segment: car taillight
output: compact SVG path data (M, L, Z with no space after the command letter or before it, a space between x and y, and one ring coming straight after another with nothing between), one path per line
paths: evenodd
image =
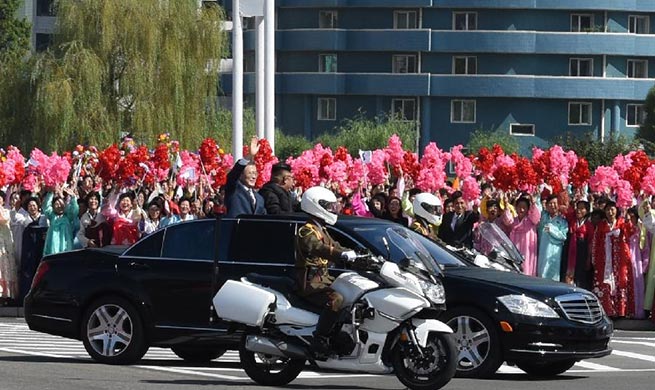
M41 262L38 267L32 281L31 288L32 289L34 289L39 283L45 275L49 269L50 267L48 263L46 262Z

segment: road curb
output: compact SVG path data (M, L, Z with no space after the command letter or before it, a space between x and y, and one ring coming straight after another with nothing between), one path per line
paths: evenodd
M13 318L24 317L24 309L21 307L0 307L0 317L11 317Z
M616 330L639 331L655 331L655 323L651 320L645 319L641 320L629 319L615 319L614 322L614 327Z

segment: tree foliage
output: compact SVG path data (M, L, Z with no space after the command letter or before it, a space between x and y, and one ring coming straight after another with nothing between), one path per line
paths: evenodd
M651 147L646 148L651 154L655 152L655 148L652 147L655 142L655 86L649 90L644 103L644 108L646 116L644 123L638 130L636 134L636 138L643 140L646 145Z
M18 132L24 146L39 146L48 150L69 148L77 143L104 145L116 142L122 132L129 133L139 142L152 142L159 133L168 132L185 147L195 147L220 118L217 103L218 85L218 67L226 45L225 35L220 26L225 14L220 7L197 7L197 1L181 0L149 1L137 0L102 0L92 1L58 0L58 28L53 49L30 60L28 71L16 77L28 77L30 88L23 92L29 94L34 102L29 108L29 128Z
M639 147L638 142L622 135L615 137L611 137L603 142L592 132L581 135L576 135L568 133L555 139L554 142L562 147L566 150L574 150L578 156L583 157L588 161L590 169L594 169L599 166L611 166L614 158L618 155L626 153Z
M14 62L21 59L27 55L29 51L31 28L30 23L26 20L17 18L18 9L22 1L20 0L4 0L0 2L0 69L4 67L8 63Z
M352 154L357 154L359 150L370 150L387 147L389 138L396 133L400 138L403 144L404 148L416 151L417 147L417 131L415 122L406 121L390 116L385 116L372 118L368 118L362 113L352 119L346 119L334 132L326 133L318 137L315 142L331 147L334 150L340 146L346 146Z
M468 146L470 152L475 153L484 147L491 149L496 144L500 145L507 154L515 153L519 153L519 144L515 137L511 135L505 130L501 130L501 129L493 131L481 129L477 129L470 134Z

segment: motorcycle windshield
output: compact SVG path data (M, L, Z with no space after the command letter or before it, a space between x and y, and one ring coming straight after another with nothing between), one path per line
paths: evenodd
M492 261L508 261L512 262L518 266L523 263L523 257L516 247L502 230L494 223L484 222L477 227L475 249L486 256Z
M410 230L400 227L386 228L386 236L389 243L389 249L391 253L391 257L401 259L405 261L409 261L407 271L421 277L426 277L426 275L438 276L442 273L437 263L432 257L430 253L418 239L416 233Z

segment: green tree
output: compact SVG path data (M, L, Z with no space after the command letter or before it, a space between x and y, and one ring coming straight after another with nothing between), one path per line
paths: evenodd
M655 142L655 86L649 90L644 103L644 108L646 116L644 123L638 130L636 134L636 138L643 140L647 150L651 154L655 152L655 148L652 147Z
M226 38L221 26L225 16L221 7L197 7L197 1L181 0L154 1L132 0L102 0L92 1L58 0L58 26L53 49L35 57L24 75L32 87L20 92L29 94L34 102L30 110L31 126L21 132L23 145L43 147L48 150L68 148L77 143L104 145L117 141L122 132L130 132L137 141L151 143L160 132L168 132L185 147L196 147L217 121L220 115L217 103L218 85L218 66L225 51Z
M617 137L611 137L603 142L592 132L581 135L576 135L569 133L554 139L554 143L560 145L566 150L571 150L575 151L577 155L585 158L589 162L589 166L592 170L599 166L611 166L613 160L617 155L626 153L639 147L638 142L621 135Z
M30 23L26 20L17 18L18 10L22 0L3 0L0 4L0 68L3 68L7 63L16 61L22 59L29 53L31 28Z
M334 132L323 134L314 141L330 147L334 150L340 146L346 146L352 155L358 155L358 150L370 150L387 147L389 138L396 133L400 138L405 149L416 151L417 147L417 131L415 122L406 121L390 116L377 117L372 119L365 116L364 113L361 113L353 119L346 119Z
M469 139L468 148L471 153L477 153L481 148L485 147L491 149L496 144L500 145L507 154L515 153L519 153L519 144L515 137L509 134L507 131L501 130L490 131L490 130L477 129L470 134Z

